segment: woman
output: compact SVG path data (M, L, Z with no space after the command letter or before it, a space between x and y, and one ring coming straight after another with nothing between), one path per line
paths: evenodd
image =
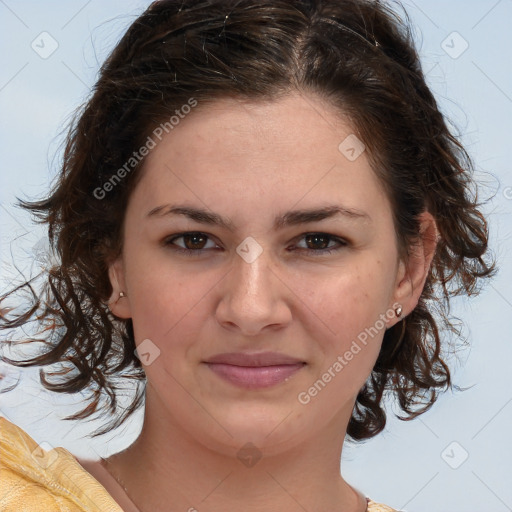
M481 278L491 276L493 267L486 260L487 226L471 194L470 158L449 130L425 81L407 24L384 4L360 0L294 1L161 0L153 3L131 26L103 66L93 94L70 131L60 178L48 199L23 205L49 224L50 239L61 261L49 271L47 291L23 315L3 315L3 328L22 326L37 314L44 332L58 333L51 350L24 365L64 364L59 382L44 384L50 389L73 393L94 385L96 396L77 419L93 415L104 390L115 413L115 378L129 371L143 386L130 408L97 435L115 428L143 403L146 417L139 439L125 450L102 461L77 461L63 448L45 454L20 428L4 420L2 442L4 471L17 491L3 492L4 506L19 510L53 509L146 511L183 510L380 511L394 510L371 500L344 480L338 468L344 439L364 440L381 432L387 419L381 402L387 390L394 393L406 418L425 412L451 383L450 372L441 355L441 336L434 312L442 314L450 295L473 293Z

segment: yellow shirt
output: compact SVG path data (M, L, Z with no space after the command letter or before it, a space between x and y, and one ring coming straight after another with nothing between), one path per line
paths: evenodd
M41 447L22 429L0 416L0 512L124 512L102 485L82 467L73 455L66 449L59 447L46 451L43 442ZM367 512L397 512L391 508L369 500Z

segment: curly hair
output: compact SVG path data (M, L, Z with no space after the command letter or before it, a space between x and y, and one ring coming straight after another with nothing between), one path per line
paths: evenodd
M36 294L29 280L0 297L0 329L18 329L34 319L40 324L39 338L24 339L23 343L42 342L50 348L32 358L16 361L2 357L5 362L18 366L64 365L61 370L47 373L62 378L51 382L41 368L40 379L46 389L64 394L94 389L86 407L66 420L84 419L97 411L104 394L114 421L93 433L93 438L119 426L142 404L146 382L144 370L136 354L132 320L116 319L106 304L112 292L107 266L122 252L123 221L128 200L140 177L145 158L133 162L134 151L141 147L158 126L194 100L200 107L225 97L270 101L296 90L316 95L349 121L367 149L370 163L390 199L400 255L406 258L412 243L419 237L419 214L428 209L437 223L439 242L418 305L406 318L385 332L381 350L372 372L358 394L346 435L355 440L368 439L383 430L387 418L382 402L385 393L394 393L406 420L429 410L441 392L453 386L448 366L442 357L441 327L454 330L453 322L448 315L451 296L478 294L481 278L493 276L496 266L489 256L487 223L479 208L471 158L449 129L426 82L414 42L410 21L404 9L405 21L391 7L373 0L161 0L153 2L131 25L102 66L90 98L75 115L67 135L60 174L47 198L36 201L17 201L41 223L47 223L50 243L58 262L46 271L43 290ZM129 408L117 412L115 377L136 379L138 390ZM30 306L18 314L6 313L1 303L27 287L31 291ZM126 170L114 186L105 186L120 169ZM16 340L9 338L1 343L16 345Z

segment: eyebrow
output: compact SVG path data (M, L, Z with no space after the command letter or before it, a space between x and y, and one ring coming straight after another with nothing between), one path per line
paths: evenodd
M321 221L325 219L339 216L358 221L371 222L371 218L366 212L359 210L336 205L330 205L321 208L297 210L292 210L278 216L274 219L274 230L282 229L285 227ZM231 231L235 231L235 225L230 219L226 219L216 213L203 209L181 205L172 205L168 204L156 207L149 211L146 217L152 218L170 215L181 215L199 223L219 226Z

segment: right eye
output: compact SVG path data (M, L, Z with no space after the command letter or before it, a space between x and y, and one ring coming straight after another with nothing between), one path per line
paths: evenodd
M197 256L203 254L204 250L218 247L205 233L199 232L185 232L167 237L164 241L165 246L183 254L193 256L191 255ZM208 240L215 246L213 247L204 247ZM181 239L183 240L183 246L178 245L174 242Z

